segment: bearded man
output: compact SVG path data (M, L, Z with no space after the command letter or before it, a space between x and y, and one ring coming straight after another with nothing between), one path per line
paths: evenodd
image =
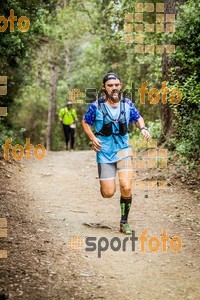
M133 170L133 155L132 148L129 143L129 133L128 124L134 122L141 131L141 133L147 141L151 138L147 128L144 123L144 120L130 99L122 97L122 84L119 75L113 72L109 72L104 77L102 87L104 89L105 95L100 98L90 105L83 118L82 123L83 128L86 134L92 142L93 148L96 152L96 158L98 166L98 170L101 194L105 198L111 198L114 194L116 190L116 173L118 172L120 191L120 205L121 209L120 232L131 235L132 231L128 223L128 215L130 210L132 199L132 183L134 171ZM95 127L95 133L92 132L91 126Z

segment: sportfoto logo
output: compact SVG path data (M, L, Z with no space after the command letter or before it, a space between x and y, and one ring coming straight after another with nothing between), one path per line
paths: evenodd
M145 44L145 37L150 33L159 33L163 34L164 32L169 33L175 33L175 24L174 26L175 18L175 13L170 13L164 14L164 3L135 3L135 13L129 13L125 15L124 34L125 32L124 39L125 43L134 43L135 47L135 53L142 54L154 54L155 52L158 54L162 54L166 48L166 53L175 53L175 45L167 44L169 45L164 45L160 44L155 46L151 44ZM144 13L152 13L156 11L156 23L147 23L144 19Z
M135 235L135 231L133 229L131 237L126 237L122 239L117 237L113 237L110 241L108 238L104 237L96 238L98 237L88 237L84 240L79 237L74 237L70 239L68 244L68 248L75 251L80 251L84 250L88 252L93 252L97 251L98 258L102 258L102 252L106 252L110 248L113 252L123 251L123 252L127 251L127 242L131 247L131 251L134 252L136 251L136 241L140 246L139 251L143 253L146 251L156 252L158 251L167 252L168 246L172 252L177 253L181 250L182 246L182 242L179 236L175 236L171 238L167 236L166 230L162 230L162 234L160 238L156 236L148 237L148 231L144 229L142 233L139 237ZM87 246L83 248L84 244Z
M0 218L0 238L7 238L7 219L5 218ZM5 258L7 258L7 250L1 250L0 248L0 259Z
M21 145L17 144L14 146L12 146L11 141L12 143L12 138L8 138L5 142L5 143L2 147L4 151L4 158L5 160L9 160L10 149L12 149L12 151L11 153L13 158L18 161L22 159L25 154L26 160L30 160L31 156L31 151L33 152L34 156L37 160L41 160L45 157L46 153L46 150L44 146L40 144L36 145L35 149L34 147L31 143L30 145L30 138L26 138L26 143L23 148Z
M140 100L140 104L145 105L147 98L150 103L150 104L155 105L159 103L160 102L162 102L162 104L167 104L165 103L170 102L175 105L179 104L182 98L182 92L176 87L170 90L167 86L167 81L162 81L160 90L154 87L149 89L148 88L148 82L143 82L139 88L135 88L135 86L134 82L132 82L131 87L126 89L122 91L122 95L124 98L126 97L135 102L136 97L135 92L136 94L136 90L139 94ZM69 98L72 102L77 104L90 103L98 99L105 93L104 89L97 90L96 88L87 88L84 93L79 89L74 89L70 90L69 94Z
M7 76L0 76L0 95L7 95ZM7 107L0 107L0 116L7 116Z
M6 16L0 16L0 32L5 32L7 30L8 26L8 21L10 24L10 32L14 32L15 30L15 21L17 21L17 25L19 30L22 32L26 32L29 30L30 24L30 20L25 16L21 16L18 20L16 15L15 17L14 11L12 8L10 11L10 15L7 20L5 17Z

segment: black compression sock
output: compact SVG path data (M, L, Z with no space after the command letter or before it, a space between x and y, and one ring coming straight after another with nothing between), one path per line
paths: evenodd
M126 198L122 196L121 196L120 200L121 214L121 221L119 222L123 223L126 223L128 220L128 216L132 201L132 194L131 196Z

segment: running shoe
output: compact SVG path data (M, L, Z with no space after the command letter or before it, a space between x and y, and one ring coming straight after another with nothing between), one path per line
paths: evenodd
M128 223L120 223L120 232L126 234L126 235L130 235L132 232L132 231Z

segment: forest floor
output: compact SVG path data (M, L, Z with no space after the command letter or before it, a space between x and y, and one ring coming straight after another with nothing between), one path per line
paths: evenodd
M199 243L200 231L200 202L195 195L197 191L186 188L184 173L179 174L178 179L174 180L174 175L177 171L175 166L162 170L157 170L157 175L167 180L167 188L147 191L140 189L133 189L133 200L129 220L137 238L147 229L147 239L144 244L144 252L141 251L141 240L135 242L135 252L129 236L126 245L126 250L122 252L122 246L118 251L114 251L120 242L125 245L125 236L119 233L119 220L120 214L119 199L120 195L118 184L116 194L110 199L103 199L100 194L94 151L77 151L73 152L61 151L59 152L48 152L47 156L41 161L35 159L17 162L0 160L0 217L7 220L8 236L0 238L0 250L7 250L7 258L0 258L0 299L48 300L87 299L132 299L137 300L162 299L191 300L200 298L200 247ZM167 249L163 252L161 236L164 229L168 235ZM158 238L160 244L155 252L150 251L153 236ZM93 242L96 246L96 251L87 251L89 238L93 237ZM182 248L176 253L171 249L178 249L179 243L172 239L177 235L182 242ZM144 174L138 174L138 179L143 176L151 178L156 175L149 170ZM0 218L0 227L5 227L4 221ZM105 248L105 237L108 248L105 252L100 247Z

